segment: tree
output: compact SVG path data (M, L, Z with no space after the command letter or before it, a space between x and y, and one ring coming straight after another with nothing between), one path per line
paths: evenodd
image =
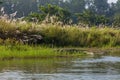
M94 0L94 4L96 8L96 12L101 15L102 14L103 16L106 12L107 14L107 11L109 10L109 6L108 2L107 4L108 0Z
M1 4L2 4L1 0L0 3Z
M78 20L80 23L87 24L90 26L94 24L95 20L93 19L95 19L95 15L93 14L94 13L88 10L87 10L82 13L78 13L76 14L78 18Z
M0 4L4 3L0 0Z
M116 14L114 17L113 26L120 27L120 14Z
M86 4L85 0L64 0L67 2L64 2L66 8L72 13L79 13L84 11L85 10L85 6Z
M16 16L17 17L29 16L27 15L30 14L32 12L39 12L39 6L48 4L48 3L53 5L57 5L61 6L63 2L63 0L0 0L0 1L4 1L5 2L1 5L5 7L5 13L7 14L11 14L15 12L16 10L18 12Z
M90 26L104 24L104 25L108 24L109 19L104 16L105 15L101 15L93 14L95 13L89 10L87 10L82 13L77 14L79 22L86 24Z
M56 5L53 5L49 4L45 6L40 6L40 12L42 13L35 13L31 14L26 18L29 19L36 18L40 21L43 21L46 17L49 18L54 16L58 19L56 20L63 22L65 24L67 24L69 22L71 15L71 13L67 10L60 7Z
M87 0L89 1L86 0L88 5L87 4L88 8L89 9L96 13L96 14L103 15L107 15L105 14L109 11L109 7L108 0Z
M113 24L115 25L113 26L117 26L120 27L120 0L117 0L117 2L113 4L112 5L112 10L111 11L113 12L112 19L111 19Z
M120 0L118 0L116 4L116 12L117 14L120 13Z

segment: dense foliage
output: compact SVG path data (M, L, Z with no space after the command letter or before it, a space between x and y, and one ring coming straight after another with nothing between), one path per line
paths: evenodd
M68 23L69 19L70 18L73 22L74 23L83 23L91 26L92 25L101 25L99 24L108 25L113 25L118 27L120 25L119 21L120 13L120 0L116 0L118 1L115 3L108 3L108 0L8 0L4 0L4 3L0 6L4 6L5 12L5 13L10 14L15 12L16 10L17 12L17 13L16 17L20 17L29 15L28 21L29 20L34 17L35 17L40 21L44 20L47 14L47 17L49 13L49 18L52 14L53 15L57 16L58 20L58 21L62 21L64 23ZM39 10L39 6L43 6L40 8ZM51 4L52 5L47 5L47 4ZM52 9L53 8L55 9Z
M64 23L65 25L65 23L69 23L70 18L71 16L70 12L58 6L54 5L51 5L49 4L45 6L40 6L40 9L41 13L31 13L27 18L26 16L26 20L31 21L37 21L35 20L42 21L46 19L46 18L50 20L46 21L48 22L52 23L50 22L56 23L54 22L60 21Z

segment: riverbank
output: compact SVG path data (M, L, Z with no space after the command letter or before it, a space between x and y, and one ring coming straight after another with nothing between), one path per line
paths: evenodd
M0 60L13 59L30 59L34 58L32 59L37 58L35 59L40 58L48 58L63 57L81 57L87 55L87 54L81 51L82 52L73 52L71 53L66 51L62 52L57 51L57 48L51 48L43 46L28 45L0 45Z
M0 22L0 44L18 43L23 44L44 44L51 47L63 47L67 46L78 47L112 47L120 46L120 29L118 28L112 28L108 27L100 28L96 26L94 27L89 28L78 25L63 25L51 24L35 23L31 23L23 21L13 21L5 20L1 19Z
M114 57L114 53L119 55L120 49L120 47L106 48L81 48L75 47L77 48L73 47L75 48L71 47L63 48L57 48L59 47L52 48L41 45L26 45L20 44L18 45L14 44L16 45L12 45L8 44L10 45L0 45L0 60L4 60L19 59L33 59L48 58L58 58L73 57L71 58L79 57L77 58L81 57L80 58L87 56L93 56L93 57L97 55L113 55Z
M22 21L13 21L4 19L0 19L0 59L11 59L18 58L16 59L33 58L52 57L67 57L80 56L85 54L89 54L93 55L94 53L98 53L100 52L102 54L107 52L100 50L102 48L115 48L120 47L120 30L119 28L115 28L105 27L100 28L96 26L89 28L78 25L63 25L53 24L55 25L48 23L50 24L40 23L33 23ZM94 48L94 47L99 49L98 51L94 50L94 51L85 50L81 50L81 48L83 49L90 48ZM45 46L45 47L43 46L44 44ZM80 47L80 51L79 49Z

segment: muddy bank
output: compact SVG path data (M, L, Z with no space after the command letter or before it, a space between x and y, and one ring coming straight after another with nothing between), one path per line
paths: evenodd
M112 53L113 53L117 52L115 53L120 52L120 48L103 48L105 49L101 48L57 48L59 49L55 49L55 51L63 53L62 52L74 53L74 52L78 53L82 53L81 52L86 54L95 55L95 54L98 55L106 55Z

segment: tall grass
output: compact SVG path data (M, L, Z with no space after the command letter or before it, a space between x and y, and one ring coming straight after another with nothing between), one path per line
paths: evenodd
M55 45L62 46L71 46L86 47L111 47L120 46L120 31L119 29L111 28L88 28L90 29L84 28L80 28L77 26L73 26L75 27L69 26L71 27L67 26L61 27L55 25L53 26L47 26L43 28L44 29L40 31L41 33L44 37L45 43L51 43Z
M22 21L13 21L5 19L0 19L0 59L12 59L16 58L18 59L29 58L33 58L52 57L57 57L76 56L80 56L84 54L79 54L79 52L73 52L73 54L66 52L58 52L54 50L56 47L66 47L70 46L75 47L120 47L120 29L118 28L109 28L111 27L101 28L96 27L86 28L81 26L75 25L62 25L54 24L37 23L33 23ZM18 37L26 35L40 35L44 38L43 39L41 44L25 44L19 40L20 38ZM42 46L39 45L43 44L42 45ZM52 47L52 48L49 47L53 46ZM54 46L55 48L53 48ZM43 46L44 45L46 46Z
M52 24L32 23L27 22L23 21L14 21L4 20L0 19L0 39L0 43L6 43L7 41L7 39L13 40L13 43L15 39L16 44L16 36L18 30L21 35L21 36L25 34L38 34L43 36L43 41L42 43L47 45L49 44L53 46L60 46L64 47L67 46L84 47L113 47L120 46L120 29L116 28L109 28L111 27L101 28L95 27L89 28L85 28L81 26L75 25L62 25Z

